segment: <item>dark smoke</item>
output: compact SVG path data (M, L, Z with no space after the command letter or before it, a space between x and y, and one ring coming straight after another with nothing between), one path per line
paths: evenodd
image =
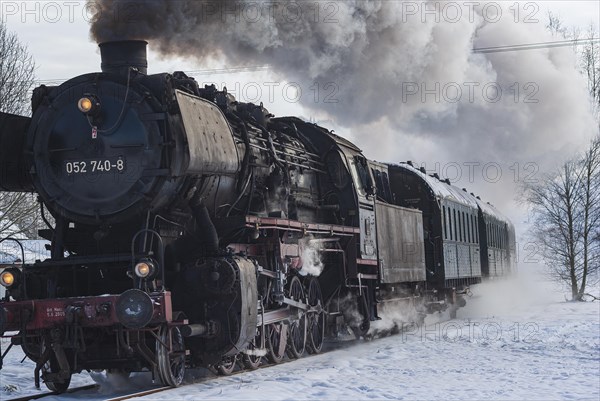
M317 108L326 110L347 125L374 121L387 114L409 115L414 106L405 107L400 92L404 81L422 81L459 80L464 72L472 40L473 28L467 21L451 24L424 23L418 18L403 19L401 1L363 1L300 2L227 0L223 1L132 1L102 0L93 2L97 15L91 30L93 38L99 42L122 39L147 39L152 49L163 54L197 58L200 62L216 57L223 57L233 65L260 63L267 63L286 80L297 82L306 91L317 82L323 89L329 84L334 84L327 94L332 94L331 102L318 102Z
M572 48L559 48L475 55L471 49L479 47L554 41L545 28L546 17L541 9L535 16L539 23L515 22L509 8L512 3L494 2L503 7L502 18L493 23L485 18L484 2L475 8L473 19L463 7L462 17L454 21L429 15L424 19L420 10L442 8L445 2L413 2L381 0L317 1L296 2L235 0L219 1L132 1L100 0L90 3L97 13L91 29L92 37L99 42L118 39L146 39L151 49L165 56L184 56L202 62L219 58L232 66L266 64L285 81L298 83L306 94L300 101L312 112L329 115L338 127L352 127L351 137L373 157L383 160L483 161L511 163L541 162L540 170L566 156L591 136L594 123L590 112L584 80L576 70ZM429 89L454 83L463 88L462 98L455 102L429 95L424 100L420 94L405 97L406 83L415 83ZM503 90L501 100L491 102L482 97L482 86L494 82ZM317 101L308 93L315 84L322 88L334 83L333 103L325 101L323 91ZM464 83L477 83L475 98L470 99ZM506 197L513 193L497 185L496 194ZM415 5L419 13L408 16L407 10ZM450 159L440 159L440 155L449 155ZM471 182L457 184L472 187ZM516 86L520 92L515 101Z

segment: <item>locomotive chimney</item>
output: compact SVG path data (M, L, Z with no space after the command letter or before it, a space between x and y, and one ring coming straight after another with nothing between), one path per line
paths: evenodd
M101 66L102 72L123 75L127 75L130 68L134 68L143 74L147 74L147 53L146 49L148 42L140 40L127 40L125 41L116 41L106 42L99 44L102 62Z

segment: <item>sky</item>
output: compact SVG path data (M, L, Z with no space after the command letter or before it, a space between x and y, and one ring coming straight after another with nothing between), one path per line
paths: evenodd
M468 104L456 106L435 102L406 102L396 111L391 103L395 88L375 79L361 85L371 66L365 60L361 74L348 75L354 88L307 84L297 85L295 79L303 76L303 70L287 75L282 69L267 67L271 60L254 57L248 60L231 62L232 57L182 57L181 53L160 55L151 41L149 48L149 73L184 71L196 71L192 75L201 83L215 83L242 100L262 103L275 115L295 115L315 121L356 142L369 158L393 162L414 160L425 165L427 170L451 177L461 175L455 184L473 191L494 203L514 221L520 236L526 231L528 218L526 210L514 200L518 182L546 171L560 159L582 148L590 137L589 133L582 134L576 124L586 119L584 92L570 89L584 82L573 73L575 61L570 59L570 48L539 51L517 52L486 56L465 54L461 63L443 56L443 49L451 58L455 49L471 45L472 28L456 24L445 30L412 29L405 33L410 43L425 40L439 52L424 58L417 45L415 53L400 47L397 58L401 66L386 72L401 75L398 79L407 79L401 69L421 71L435 77L446 75L479 79L516 82L520 98L540 92L543 100L539 105L529 105L485 102L477 107ZM59 83L71 77L100 70L99 51L89 32L90 9L82 1L0 1L0 17L28 48L37 63L36 78L44 83ZM590 23L600 27L600 1L507 2L502 7L519 9L519 20L531 23L527 25L492 24L479 30L475 46L523 44L540 41L549 11L560 17L565 27L586 30ZM386 109L386 116L361 123L362 114L342 113L326 101L340 94L364 104L367 110ZM206 73L207 69L220 69L240 66L258 67L246 72ZM393 57L378 54L372 47L363 50L381 58L382 63L394 61ZM561 127L560 109L571 119ZM556 133L543 136L533 132L551 130L556 125ZM373 65L374 76L381 66ZM331 3L323 2L323 11ZM569 132L570 125L578 132ZM527 86L532 82L540 87ZM334 30L331 35L342 34ZM383 46L380 53L388 50Z

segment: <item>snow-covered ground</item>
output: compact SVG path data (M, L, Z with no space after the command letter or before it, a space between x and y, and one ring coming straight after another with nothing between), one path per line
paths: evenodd
M199 380L194 384L148 396L147 400L220 400L243 399L286 400L309 399L318 400L341 399L472 399L476 400L551 399L600 400L600 302L575 303L565 302L564 294L536 276L521 274L518 278L482 285L474 289L473 297L455 320L447 320L445 315L428 316L425 326L394 336L346 345L335 345L329 352L297 361L229 377L215 377L203 371L188 372L188 381ZM0 399L7 399L39 392L33 388L33 364L29 362L20 363L22 356L20 350L13 349L8 354L4 369L0 373ZM137 374L126 382L100 375L96 378L102 381L100 389L48 398L98 400L147 388L150 384L149 374ZM92 382L87 373L73 377L73 386ZM16 386L8 393L6 387Z
M50 242L45 240L41 240L19 239L20 242L23 248L25 259L25 263L33 263L37 260L44 260L50 256L50 252L45 248ZM12 263L18 259L22 259L21 249L15 240L5 240L0 245L0 263Z

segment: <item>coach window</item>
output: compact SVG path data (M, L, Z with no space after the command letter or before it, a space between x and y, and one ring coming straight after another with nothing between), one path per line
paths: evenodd
M467 242L471 243L471 226L469 223L469 215L463 213L463 220L465 221L465 225L467 228Z
M462 211L460 212L459 213L459 218L461 222L462 232L462 242L466 242L467 238L467 234L466 229L464 218L464 212Z
M443 225L444 239L448 240L447 235L447 228L446 213L446 209L444 205L443 208L443 219L442 223Z
M456 210L455 221L457 229L456 228L457 234L456 240L459 242L461 241L462 232L461 231L460 215L460 211Z
M465 214L463 210L461 213L461 219L463 230L463 242L465 242L466 244L468 237L467 228L465 222Z
M462 242L462 224L460 220L460 210L457 210L456 213L457 217L456 221L456 225L458 225L458 241L461 242Z
M499 227L496 223L495 229L496 235L496 245L499 249L500 245L500 238L499 231L500 233Z
M475 217L471 214L470 216L469 214L469 221L471 229L472 236L471 241L473 243L475 243L475 232L473 222L473 217Z
M479 234L478 217L477 214L474 218L475 226L476 238L476 242L478 245L479 241Z
M451 209L448 205L446 208L447 217L446 215L448 228L447 238L450 240L453 238L452 229L453 231L453 225L451 211Z
M498 225L496 226L497 238L497 245L499 249L501 246L501 233L500 226Z
M448 207L448 214L449 232L449 239L452 240L454 239L453 228L454 226L452 218L451 209L452 208Z
M472 216L473 215L469 214L467 216L467 223L469 226L470 239L470 243L473 243L474 241L474 234L472 222Z
M495 247L498 248L499 246L498 229L498 228L497 224L494 224L494 237Z
M456 211L453 207L452 212L452 219L454 227L454 234L453 232L454 238L453 238L456 242L458 239L458 232L456 216Z
M460 227L460 238L461 242L463 242L465 241L465 237L464 222L462 218L462 213L464 212L459 211L458 214L459 221Z
M449 206L447 210L448 214L449 230L449 239L451 240L455 240L454 229L455 231L455 223L452 216L452 211L453 209Z
M496 237L497 247L500 248L501 246L501 242L500 229L499 225L496 225Z
M467 224L467 219L465 216L465 212L463 212L463 223L464 229L465 243L469 242L469 227Z
M496 224L494 224L494 229L495 245L498 249L499 245L498 229L498 225Z

